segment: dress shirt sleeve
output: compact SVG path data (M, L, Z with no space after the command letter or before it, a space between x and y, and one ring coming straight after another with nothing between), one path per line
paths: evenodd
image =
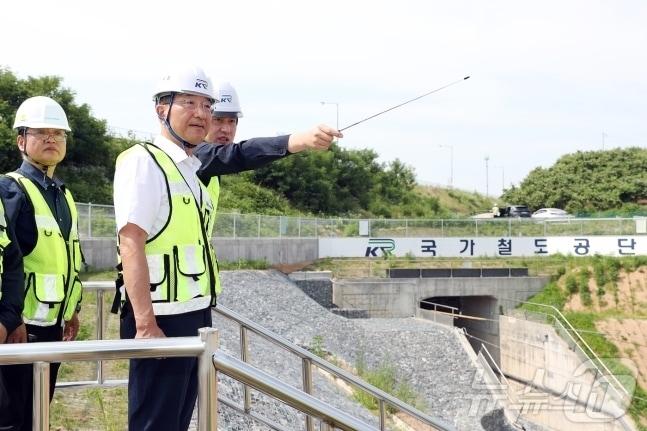
M117 234L128 223L134 224L150 234L157 218L162 200L162 194L166 192L164 177L152 158L143 148L131 148L130 153L118 158L115 170L113 196Z
M0 300L0 321L9 333L15 330L22 322L22 313L24 301L24 276L22 255L19 248L12 228L8 224L7 229L8 235L11 242L4 251L3 257L3 264L2 283L1 287L2 291L2 296Z
M290 154L287 150L289 135L275 137L255 138L231 144L214 144L202 143L192 152L200 161L202 165L197 174L199 178L206 185L212 177L216 176L236 173L261 167L273 161L284 157Z

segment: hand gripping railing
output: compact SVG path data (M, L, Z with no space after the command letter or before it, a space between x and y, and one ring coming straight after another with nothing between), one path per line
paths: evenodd
M34 364L33 417L33 430L49 431L49 363L71 361L94 361L94 360L173 357L198 357L198 431L217 430L217 401L216 372L210 360L218 347L218 334L214 328L201 328L199 337L184 337L126 340L106 340L11 344L0 344L0 365L21 364Z
M84 361L115 359L184 357L198 357L198 431L217 430L218 413L217 384L217 372L221 372L239 381L271 396L310 416L318 418L321 422L321 430L340 429L346 431L376 431L377 429L366 424L346 413L284 383L262 371L217 350L218 346L218 332L212 328L201 328L199 337L186 337L142 339L35 343L0 345L0 365L25 364L34 363L33 429L39 431L49 431L49 366L51 362Z

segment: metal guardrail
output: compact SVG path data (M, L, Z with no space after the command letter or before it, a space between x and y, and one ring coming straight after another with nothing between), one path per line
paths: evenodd
M484 367L488 367L493 376L498 382L500 386L499 389L505 392L507 403L504 407L504 414L513 426L518 429L526 429L518 423L523 411L514 407L519 403L511 397L510 385L505 375L494 359L485 345L486 344L481 343L481 347L477 356L481 356L484 361L480 364ZM484 370L486 373L488 370Z
M346 371L333 365L310 352L292 343L286 339L268 330L248 319L218 304L214 309L220 315L237 323L240 330L240 339L241 359L243 363L248 363L250 359L249 344L249 331L301 358L302 366L303 392L312 395L312 369L313 365L372 395L378 401L380 421L379 430L386 430L386 414L387 406L391 406L419 421L438 430L445 431L452 431L454 428L440 419L432 417L414 408L385 392L367 383ZM114 282L104 281L87 281L83 283L85 291L95 291L97 295L97 304L103 304L104 292L114 290ZM123 380L104 380L102 360L97 360L97 381L71 382L61 382L60 386L66 387L93 384L103 385L124 384ZM250 415L276 430L280 428L270 423L264 418L252 414L251 407L251 395L248 386L243 384L243 406L242 413ZM103 307L97 306L97 337L103 336ZM306 430L310 431L314 429L313 419L306 415ZM234 409L238 408L225 400L220 400Z
M199 337L185 337L129 340L105 340L12 344L0 344L0 364L5 365L34 363L33 430L49 431L49 363L54 362L94 360L101 359L122 359L168 357L198 357L198 427L199 431L216 430L217 426L216 378L215 369L211 364L211 358L218 345L217 331L212 328L201 328Z
M430 416L406 404L387 393L367 383L344 370L324 360L310 352L269 331L261 326L225 307L219 305L214 309L219 314L238 323L241 333L241 356L247 360L249 355L247 331L251 331L278 346L301 358L304 392L312 393L312 369L313 365L366 392L377 399L380 413L380 430L384 430L386 426L386 410L389 405L425 424L439 430L450 430L454 428L439 419ZM246 406L247 410L248 391L244 388Z
M436 237L487 236L565 236L588 235L629 235L644 234L638 227L640 218L592 218L542 219L531 218L463 219L365 219L276 216L218 211L214 231L216 236L222 238L277 238L286 237L295 238L380 236L395 237L418 237L425 236ZM88 203L77 203L79 217L79 232L82 238L114 237L116 230L113 206Z
M33 430L49 431L49 363L56 362L143 358L180 357L198 357L198 431L216 430L218 421L217 372L221 372L236 380L252 387L304 413L320 419L322 430L339 429L345 431L372 431L376 429L338 409L329 405L282 382L272 376L218 350L218 332L212 328L201 328L199 337L186 337L120 340L105 340L14 344L10 345L0 345L0 364L5 365L34 363L34 395Z

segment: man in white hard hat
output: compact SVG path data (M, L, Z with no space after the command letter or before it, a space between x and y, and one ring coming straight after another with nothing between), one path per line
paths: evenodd
M243 113L237 91L229 82L223 81L216 86L216 103L213 105L209 131L205 139L206 143L216 145L202 145L195 149L195 155L202 161L202 166L197 175L208 188L215 209L217 208L219 193L219 176L258 168L278 159L307 150L327 150L330 144L327 138L331 133L336 137L341 137L340 133L326 126L318 126L306 132L280 136L254 138L234 144L239 119L243 117ZM322 140L319 136L327 137ZM221 162L226 159L226 163Z
M165 75L154 94L155 108L160 124L161 133L152 144L138 144L120 154L115 165L114 200L123 282L120 333L122 338L146 338L170 336L196 336L200 327L208 327L212 324L210 307L214 305L219 287L217 267L208 232L216 217L209 194L197 175L202 163L195 156L194 151L207 135L214 97L209 79L200 68L184 68ZM166 359L134 359L130 361L129 378L129 430L184 430L188 428L197 397L197 360L193 358L170 358ZM229 160L223 151L220 156L211 159L211 168L217 172L217 166L226 167ZM312 139L329 145L337 132L331 129Z
M209 143L230 144L234 142L239 118L243 118L243 113L240 105L240 101L236 89L228 82L224 81L219 83L216 89L216 102L212 108L212 115L209 132L204 140Z
M78 276L82 261L78 232L78 220L76 206L70 192L59 178L54 175L56 167L65 157L67 133L71 131L63 108L50 97L37 96L25 100L17 110L14 126L18 133L17 146L24 159L19 169L0 177L0 193L4 201L8 222L15 232L18 245L23 257L25 279L24 288L24 307L22 313L22 323L8 337L7 343L62 341L75 340L79 329L78 313L82 296L82 286ZM16 365L3 367L3 377L9 393L10 407L8 415L0 415L0 429L32 430L32 365ZM54 362L50 368L50 401L53 396L59 364Z

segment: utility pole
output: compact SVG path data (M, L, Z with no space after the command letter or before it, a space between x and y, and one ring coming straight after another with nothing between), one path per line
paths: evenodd
M485 156L485 160L486 178L486 197L489 196L489 173L488 168L489 156Z
M604 152L605 148L605 138L609 136L603 131L602 134L602 149Z

